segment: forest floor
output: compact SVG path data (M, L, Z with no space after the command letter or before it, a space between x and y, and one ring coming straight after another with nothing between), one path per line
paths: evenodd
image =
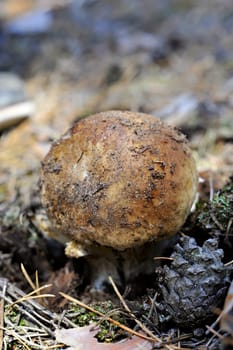
M0 18L0 99L8 93L12 99L11 104L26 102L34 109L32 115L17 122L11 120L6 129L3 119L5 106L0 105L0 273L1 302L0 307L0 340L3 349L56 349L60 348L79 349L69 340L76 335L55 335L56 328L72 328L102 319L92 309L87 315L83 310L88 306L108 315L138 333L126 342L115 344L117 349L149 349L155 348L178 349L219 349L225 346L226 333L213 323L217 317L216 310L208 324L198 324L189 329L183 324L162 321L162 311L157 311L159 320L155 321L155 287L150 282L142 295L136 295L127 302L134 312L134 316L122 306L124 299L113 293L96 295L85 285L79 263L67 258L64 254L62 245L46 238L47 219L41 205L39 183L41 162L48 151L52 141L58 139L76 120L100 111L113 110L132 110L151 114L180 129L189 139L201 181L199 188L199 204L182 229L182 234L195 237L201 245L209 238L217 238L220 246L225 253L224 264L232 260L232 215L233 189L232 185L233 161L233 9L231 0L162 1L144 0L126 1L104 1L77 1L51 10L51 25L42 32L33 33L29 31L22 33L12 25L16 15ZM107 323L98 340L117 340L129 333ZM86 349L108 348L114 344L97 343L92 336L84 334L80 344ZM21 84L12 95L8 82L12 77L20 80ZM148 336L150 340L137 337L139 331ZM31 296L40 298L38 304L32 300ZM59 292L70 295L66 299ZM79 301L86 304L78 306ZM50 298L47 294L57 295ZM47 288L39 288L48 284Z

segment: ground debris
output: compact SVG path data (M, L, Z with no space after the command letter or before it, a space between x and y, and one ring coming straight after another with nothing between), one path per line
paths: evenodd
M129 339L120 342L108 344L104 343L99 343L95 337L96 333L98 332L98 328L92 325L88 326L69 329L63 330L65 329L57 330L56 333L56 340L70 346L67 350L76 350L80 349L97 350L128 350L133 349L137 350L138 349L151 350L153 345L149 341L141 339L135 336Z
M213 236L222 236L223 240L232 246L233 241L232 237L233 233L233 180L232 176L229 181L223 188L219 190L215 193L210 201L206 202L199 202L197 209L197 224L203 229L209 232Z
M4 348L7 349L14 348L14 346L18 346L23 349L43 349L47 346L54 345L55 334L54 333L55 329L62 326L69 327L72 323L64 317L58 314L50 312L49 310L36 302L28 296L21 290L4 278L0 278L0 296L3 303L3 340ZM21 302L17 302L20 298Z

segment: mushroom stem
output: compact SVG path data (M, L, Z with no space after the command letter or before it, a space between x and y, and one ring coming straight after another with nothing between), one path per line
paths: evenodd
M118 251L109 247L102 247L98 245L83 246L73 241L69 242L66 247L66 255L76 258L84 257L84 258L88 265L88 276L91 287L96 290L104 290L109 284L109 276L111 276L118 287L123 290L127 284L133 281L139 276L151 275L155 270L156 266L158 266L159 262L154 260L154 257L166 255L166 251L174 245L177 238L175 235L175 237L158 242L150 242L138 247L126 249L122 251Z

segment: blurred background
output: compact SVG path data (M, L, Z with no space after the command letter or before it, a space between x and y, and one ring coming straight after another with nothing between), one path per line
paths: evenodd
M150 113L180 128L189 137L201 176L211 180L217 188L229 178L233 168L232 142L233 138L233 5L232 0L85 0L0 0L0 200L1 208L19 195L25 206L29 205L38 188L40 163L49 148L50 142L62 134L78 119L93 113L110 109L124 109Z

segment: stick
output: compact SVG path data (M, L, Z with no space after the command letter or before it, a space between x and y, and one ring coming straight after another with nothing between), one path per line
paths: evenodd
M142 334L133 330L117 321L109 317L106 317L106 321L107 320L113 324L126 331L141 338L145 340L152 341L154 341L155 340ZM62 292L59 292L60 296L61 295L68 300L90 311L102 317L104 317L106 316L102 313L89 306L74 298Z
M3 333L4 321L4 298L2 298L0 302L0 350L4 349L3 348L3 339L4 331ZM6 293L7 281L5 281L3 287L3 295L4 297Z
M21 102L14 105L3 108L0 109L0 131L1 131L7 128L16 124L23 119L30 116L34 113L35 109L34 103L30 101L24 101L26 102Z
M131 316L141 329L152 338L154 342L159 342L157 343L162 344L162 341L155 335L146 327L138 320L129 308L125 301L121 295L116 285L111 276L109 276L109 280L116 294L120 300L125 309ZM167 349L171 350L172 348L168 345L164 345Z

